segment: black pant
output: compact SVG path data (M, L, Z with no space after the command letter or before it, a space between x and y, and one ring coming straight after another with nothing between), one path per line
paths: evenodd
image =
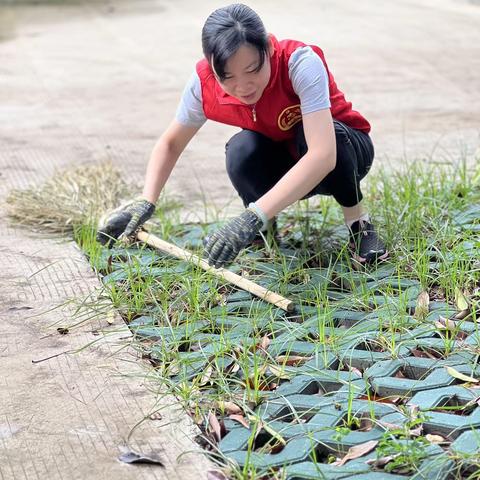
M226 165L228 174L233 185L242 199L245 206L257 200L277 183L280 179L296 162L284 142L275 142L260 133L249 130L243 130L231 138L226 146ZM374 149L369 135L358 130L353 129L338 121L334 121L336 141L337 156L335 169L328 174L306 197L318 194L332 195L341 206L352 207L361 201L363 197L360 187L360 181L368 172L373 161ZM300 158L308 150L301 122L296 128L295 139L295 148Z

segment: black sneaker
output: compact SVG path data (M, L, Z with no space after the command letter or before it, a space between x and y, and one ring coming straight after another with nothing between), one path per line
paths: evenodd
M368 263L372 263L386 259L388 256L388 252L383 241L378 236L372 224L366 221L360 220L353 223L349 229L350 231L350 240L349 247L355 260L363 264Z

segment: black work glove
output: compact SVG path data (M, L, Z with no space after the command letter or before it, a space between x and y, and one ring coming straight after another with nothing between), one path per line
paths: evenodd
M104 245L110 246L114 241L120 237L129 237L144 223L153 215L155 208L154 204L142 198L138 198L131 201L110 213L103 221L97 232L96 240Z
M233 261L240 251L251 243L263 225L263 221L252 209L246 209L242 214L236 217L219 229L206 239L205 250L205 255L208 259L209 265L219 268Z

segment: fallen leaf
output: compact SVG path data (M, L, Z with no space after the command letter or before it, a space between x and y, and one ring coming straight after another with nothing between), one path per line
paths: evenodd
M421 425L414 429L411 429L409 432L409 434L413 437L417 437L421 435L423 430L423 426Z
M418 319L424 319L428 313L429 311L429 301L430 303L429 295L427 291L422 291L417 298L416 303L414 317Z
M271 339L267 336L269 335L264 335L259 345L258 344L258 348L264 352L266 352L271 342Z
M221 441L221 427L219 422L217 418L214 413L210 411L208 415L208 423L212 432L214 435L217 441Z
M223 472L216 470L210 470L208 471L207 472L207 480L228 480L228 478Z
M205 370L201 377L199 382L198 384L199 386L203 386L210 382L213 372L213 366L211 365L209 365Z
M423 358L438 359L437 357L427 350L416 349L414 348L410 350L410 353L415 357L419 358Z
M233 414L242 414L243 412L241 408L239 406L232 402L228 401L222 401L220 400L216 402L216 407L222 411L225 411L228 415Z
M341 466L345 464L347 461L358 458L365 455L371 451L377 446L378 442L377 440L372 440L362 444L353 446L348 451L346 455L339 461L333 463L333 465Z
M445 328L449 330L453 330L456 329L458 322L448 319L442 316L439 316L438 321L434 325L438 327L436 328Z
M401 455L400 453L394 455L390 455L378 458L374 458L370 459L365 462L366 464L375 466L376 467L383 467L391 461Z
M115 310L112 309L107 312L106 319L107 323L110 325L114 324L115 320Z
M379 426L383 427L387 430L402 430L402 427L399 425L383 421L382 422L381 420L377 422Z
M456 288L455 293L455 301L457 308L461 311L468 310L469 306L468 302L463 292L458 288Z
M410 350L410 352L414 357L419 358L427 358L427 357L423 351L418 349L413 348L413 349Z
M469 376L463 374L459 372L455 369L451 367L447 366L446 367L447 373L451 376L465 382L474 383L479 383L479 380Z
M411 417L413 420L417 418L418 416L419 410L419 406L415 404L408 404L408 406L407 407Z
M281 355L275 358L276 362L282 365L295 366L300 363L302 363L311 359L313 357L308 357L292 355Z
M162 461L158 458L151 456L147 456L131 451L127 451L119 456L118 459L124 463L133 464L153 464L158 465L163 467L164 465Z
M447 440L445 438L439 435L430 434L426 434L428 435L425 435L426 440L430 442L430 443L437 444L443 443Z
M469 316L470 315L470 311L468 308L457 313L454 317L454 318L458 320L462 320Z
M285 369L279 366L273 365L269 365L269 369L272 374L281 379L289 379L290 377L290 375L289 374L285 372Z
M250 425L247 419L242 415L231 414L233 415L229 415L228 419L229 418L240 423L241 424L246 428L249 429Z

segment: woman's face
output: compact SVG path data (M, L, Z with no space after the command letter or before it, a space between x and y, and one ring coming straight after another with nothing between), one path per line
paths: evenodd
M260 64L260 54L256 48L248 44L244 44L229 58L225 66L225 78L221 81L217 75L217 79L225 92L246 104L255 104L261 97L269 81L271 72L270 57L271 53L268 54L260 70L258 68Z

